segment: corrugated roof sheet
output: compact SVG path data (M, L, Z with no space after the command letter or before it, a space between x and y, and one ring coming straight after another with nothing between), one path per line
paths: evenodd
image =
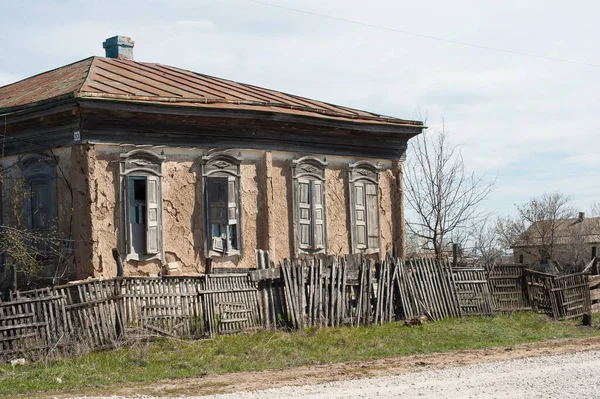
M50 71L29 78L0 88L0 111L18 109L71 97L78 98L118 99L118 100L208 108L254 110L296 115L313 116L355 121L355 122L421 126L422 122L410 121L376 114L305 98L272 90L197 73L165 65L99 57L91 57L81 61Z

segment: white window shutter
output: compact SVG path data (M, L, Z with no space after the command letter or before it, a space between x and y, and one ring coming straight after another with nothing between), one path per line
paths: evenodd
M325 245L325 228L324 223L325 219L324 214L325 210L324 206L324 198L323 181L311 180L311 185L312 197L314 228L313 249L323 249Z
M238 217L237 196L238 198L236 177L228 177L227 194L228 219L228 225L237 225Z
M155 254L159 253L160 245L160 190L160 177L154 176L147 176L146 181L146 224L146 252L149 254Z
M376 184L370 183L365 184L367 221L368 243L368 248L373 249L379 249L379 230L378 189Z
M354 185L354 217L355 241L356 249L361 250L366 249L368 244L367 237L367 219L365 193L365 184L357 181Z
M298 236L300 248L305 249L310 249L312 246L312 220L311 197L311 185L309 180L298 180L298 202L297 200L298 207Z

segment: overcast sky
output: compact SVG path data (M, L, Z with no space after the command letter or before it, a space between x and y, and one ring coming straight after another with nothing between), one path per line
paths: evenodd
M514 205L545 191L559 190L572 196L576 207L585 212L600 193L600 60L598 22L600 3L591 1L493 1L448 1L267 0L271 6L250 0L119 0L63 0L31 1L4 1L0 17L0 86L91 56L104 54L102 40L120 33L135 40L135 60L161 63L405 119L417 119L424 114L432 131L439 128L443 119L452 141L460 145L468 168L496 180L496 188L484 206L500 214L513 213ZM570 61L562 62L449 43L460 42ZM399 32L437 37L448 41L435 40ZM273 6L296 8L304 13ZM348 20L340 21L313 14Z

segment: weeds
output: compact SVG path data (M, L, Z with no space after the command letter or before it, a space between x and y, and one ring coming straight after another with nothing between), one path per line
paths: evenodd
M424 353L505 346L551 339L600 336L599 328L581 327L574 321L554 321L542 315L527 312L493 317L476 317L446 320L408 327L399 322L367 327L353 327L310 329L290 333L266 331L253 334L242 334L199 341L165 340L151 341L147 335L140 334L140 339L119 344L117 349L101 352L90 352L71 358L48 360L41 363L17 367L13 371L10 366L0 366L0 395L50 391L136 382L148 382L166 378L178 378L247 370L264 370L322 363L364 360Z

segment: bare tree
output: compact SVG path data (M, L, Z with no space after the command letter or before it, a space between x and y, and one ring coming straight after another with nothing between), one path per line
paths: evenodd
M436 256L440 257L444 248L450 241L450 235L460 229L466 229L471 225L483 219L488 213L480 211L479 206L493 188L494 183L487 183L482 176L467 172L459 149L449 144L447 132L443 129L432 134L424 133L410 141L412 152L406 164L404 177L406 201L408 206L407 219L407 227L411 233L425 240L431 245Z
M16 289L17 275L22 276L27 283L36 280L45 280L53 284L57 283L66 275L68 266L66 262L65 253L63 242L59 237L56 220L50 221L47 227L42 229L31 229L27 227L24 218L24 200L29 194L25 188L23 180L17 179L11 184L9 192L3 198L8 207L8 223L0 224L0 260L4 269L0 275L0 288L8 286Z
M600 202L593 202L591 205L591 216L596 217L600 217Z
M486 222L473 226L470 233L470 237L472 245L472 256L480 263L487 265L492 265L496 264L503 254L496 227Z
M565 194L558 192L552 192L533 198L521 205L517 205L517 216L513 218L509 216L498 219L496 230L505 248L517 249L531 261L546 260L564 261L570 257L575 259L578 243L584 240L578 236L578 230L569 228L577 222L575 209L569 205L570 198Z

